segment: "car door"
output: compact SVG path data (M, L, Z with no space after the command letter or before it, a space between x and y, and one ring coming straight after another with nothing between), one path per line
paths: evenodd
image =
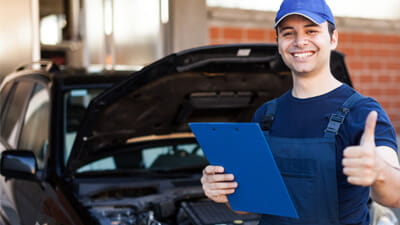
M26 109L21 120L21 124L20 133L17 142L17 149L22 150L29 150L34 152L38 166L38 176L40 176L45 166L49 138L50 108L50 96L46 86L40 83L36 82L33 88L29 99L26 104ZM44 200L47 193L51 193L51 188L46 187L45 182L32 181L26 180L15 180L14 188L15 194L14 199L21 217L21 224L41 224Z
M49 153L48 145L50 140L50 135L51 117L50 113L51 101L50 92L47 87L47 83L37 80L34 85L31 95L27 103L26 109L23 115L20 131L17 143L17 150L28 150L33 152L36 158L38 181L20 180L16 180L14 185L15 195L15 202L21 218L21 224L26 225L34 224L36 225L75 224L70 218L68 213L65 208L65 200L60 192L54 189L54 186L47 181L50 179L43 177L47 169L47 160Z
M3 151L7 149L14 149L17 144L17 140L22 122L21 120L25 111L26 105L31 94L33 86L33 83L15 80L11 80L6 84L1 87L3 87L0 91L0 151ZM9 224L21 224L19 214L14 200L15 180L6 180L2 176L0 179L0 210L1 218L7 221L2 223Z

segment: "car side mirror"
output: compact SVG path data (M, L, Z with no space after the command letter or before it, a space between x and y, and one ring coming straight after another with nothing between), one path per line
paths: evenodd
M22 150L6 150L1 153L0 164L0 174L4 176L8 179L12 178L28 180L36 180L38 179L36 175L37 169L37 163L35 155L32 151Z

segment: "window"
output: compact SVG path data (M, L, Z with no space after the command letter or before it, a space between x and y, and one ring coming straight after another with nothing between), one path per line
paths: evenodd
M152 170L159 170L163 171L180 170L190 168L204 168L208 163L200 147L197 143L189 143L185 144L175 144L133 150L130 152L126 152L103 158L99 160L90 163L80 168L77 172L83 172L105 170L127 169Z
M12 87L14 83L15 82L8 82L3 88L1 91L0 96L0 116L2 112L3 112L4 108Z
M192 167L204 167L208 163L200 147L196 142L191 144L185 144L165 146L152 148L144 149L143 154L143 160L145 168L149 169L162 170L172 170L181 168Z
M33 83L23 82L18 82L15 91L11 94L10 99L5 106L4 113L2 117L2 121L3 126L1 128L1 135L5 141L7 141L11 148L16 148L16 140L18 132L18 129L21 124L21 118L29 97L31 93L33 87Z
M89 88L87 89L74 89L69 91L65 93L65 114L64 124L65 128L64 137L64 162L66 163L70 154L78 130L81 122L83 119L86 110L91 100L101 93L105 89L97 88Z
M43 168L43 163L46 155L47 149L48 140L49 132L49 120L50 122L49 113L49 94L47 90L43 87L39 85L36 85L32 97L28 103L28 107L26 112L22 129L21 137L19 143L19 149L30 150L34 152L36 156L39 168Z

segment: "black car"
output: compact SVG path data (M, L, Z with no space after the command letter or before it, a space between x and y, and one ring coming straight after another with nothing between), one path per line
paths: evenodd
M215 203L205 198L200 182L201 171L208 163L188 126L188 122L249 122L256 108L266 101L280 95L291 87L290 72L280 59L275 45L263 44L248 44L200 47L170 55L134 73L112 71L97 73L89 73L77 70L60 69L52 64L39 65L39 69L22 68L5 78L0 87L0 138L1 144L0 219L4 224L125 224L143 225L148 224L257 224L259 214L234 214L226 205ZM332 71L338 79L352 85L344 63L344 56L337 52L332 52ZM391 219L391 212L386 210L378 218Z

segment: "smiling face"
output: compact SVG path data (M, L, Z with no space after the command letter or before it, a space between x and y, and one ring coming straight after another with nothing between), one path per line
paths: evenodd
M316 76L320 74L330 74L330 64L329 66L331 50L335 49L337 45L337 40L338 38L336 30L330 36L328 29L328 23L316 24L302 16L298 15L290 15L279 24L277 30L277 37L279 52L287 66L291 69L294 76Z

